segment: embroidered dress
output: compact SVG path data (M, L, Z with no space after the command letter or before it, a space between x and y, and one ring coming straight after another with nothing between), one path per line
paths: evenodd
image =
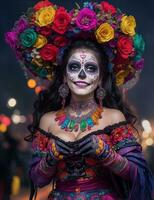
M33 182L36 187L42 187L48 184L53 180L55 184L54 190L49 195L48 199L51 200L119 200L135 200L136 198L140 200L152 200L153 182L153 177L142 154L142 148L134 136L135 129L131 124L126 121L124 121L108 126L102 130L94 131L80 139L74 142L66 142L53 134L45 131L38 127L32 146L33 150L33 157L30 169L30 176ZM65 144L76 145L91 135L95 135L98 137L102 137L110 149L106 154L110 155L101 160L97 160L91 157L73 156L68 159L60 161L56 166L49 166L46 161L46 156L48 152L48 147L52 140L52 139L59 140Z

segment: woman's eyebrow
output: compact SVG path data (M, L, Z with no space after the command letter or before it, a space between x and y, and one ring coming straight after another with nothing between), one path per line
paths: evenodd
M75 63L80 64L80 61L76 59L72 60L67 63L70 64Z
M80 61L81 60L74 55L72 55L71 58L71 60L76 60Z
M98 66L98 63L97 63L93 61L88 61L85 63L85 65L90 64L94 64L92 65Z

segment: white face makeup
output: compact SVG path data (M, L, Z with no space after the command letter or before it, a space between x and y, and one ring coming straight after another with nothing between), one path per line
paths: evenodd
M84 48L80 49L74 50L68 61L68 63L66 67L66 77L67 83L70 89L74 94L81 95L86 95L92 93L97 87L99 82L99 78L100 72L98 60L93 51L86 49L82 49Z

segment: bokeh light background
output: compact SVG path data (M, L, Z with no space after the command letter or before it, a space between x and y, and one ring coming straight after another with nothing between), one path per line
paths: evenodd
M26 11L28 7L33 6L38 0L16 0L14 1L7 0L1 1L0 12L0 78L0 119L4 115L8 116L11 120L11 126L6 118L5 123L0 125L0 135L5 134L6 129L5 124L8 126L9 133L17 142L16 146L20 162L14 165L14 181L15 185L21 185L20 189L14 187L14 194L10 199L23 199L20 195L29 188L28 178L28 167L30 156L29 144L23 141L24 136L28 134L26 127L30 121L32 112L33 104L41 88L36 88L35 83L31 82L28 87L26 79L22 70L17 61L13 52L5 42L4 37L4 33L8 31L12 28L14 23L24 11ZM141 129L141 140L146 157L153 171L154 171L154 165L152 161L152 155L154 155L154 82L154 67L153 63L154 57L154 14L153 10L154 4L153 0L144 1L146 0L109 0L109 2L118 7L124 12L135 16L137 23L137 32L142 34L146 43L145 60L145 66L142 73L141 72L140 80L134 88L129 91L129 100L130 102L137 112L143 129ZM76 2L81 5L81 0L72 1L70 0L53 0L52 2L66 7L67 8L73 8ZM17 178L22 176L21 180ZM1 170L0 173L4 173Z

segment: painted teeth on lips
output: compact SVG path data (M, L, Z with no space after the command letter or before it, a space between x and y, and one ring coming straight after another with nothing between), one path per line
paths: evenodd
M74 82L76 85L81 86L86 86L91 85L89 83L82 81L78 81Z

